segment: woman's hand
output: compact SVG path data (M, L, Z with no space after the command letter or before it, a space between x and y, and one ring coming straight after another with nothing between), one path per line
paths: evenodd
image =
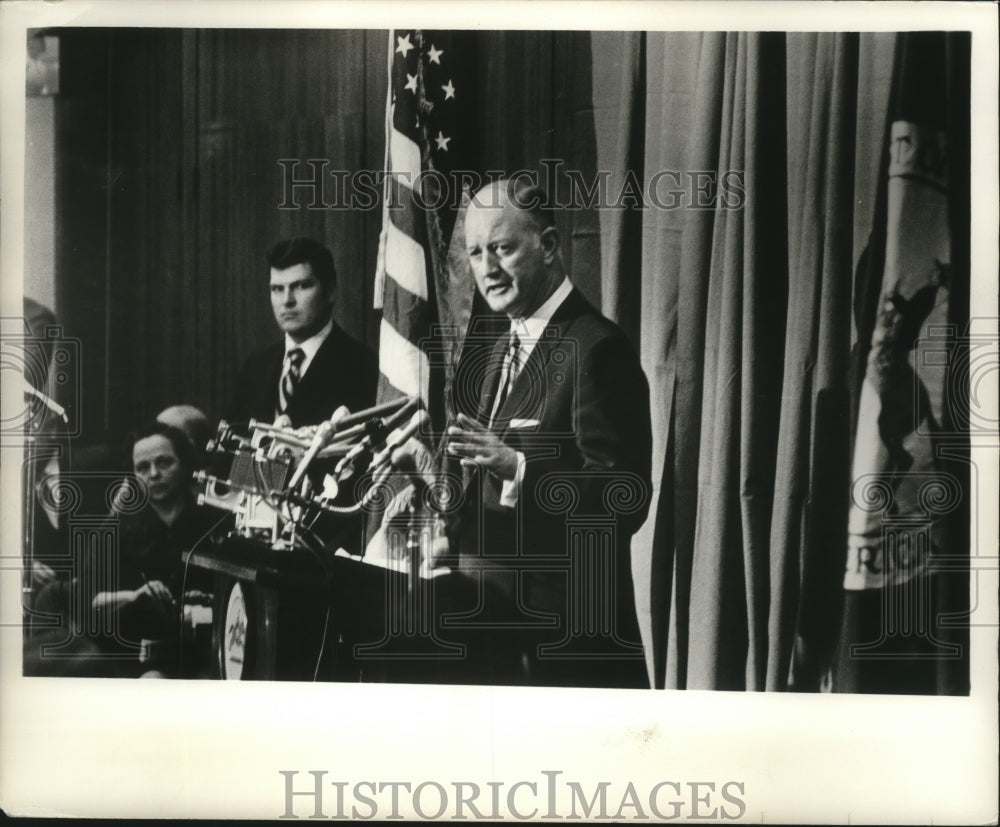
M155 607L169 609L175 604L173 598L168 588L160 581L152 581L135 590L102 591L96 594L92 601L92 608L96 610L117 611L136 604L143 600L151 601Z
M175 603L175 601L169 589L162 581L157 580L153 580L145 583L140 589L136 590L135 595L136 601L145 598L149 598L157 605L165 609L171 609Z

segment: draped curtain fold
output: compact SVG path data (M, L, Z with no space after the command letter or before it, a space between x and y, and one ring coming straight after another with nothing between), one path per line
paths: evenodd
M789 179L799 184L789 187L789 301L772 530L770 538L771 585L766 689L781 689L791 682L789 672L793 647L798 656L800 686L816 688L821 663L835 641L827 635L834 626L846 538L850 427L847 380L850 342L855 114L857 93L858 36L854 34L820 35L789 35L788 99L790 104L789 134L810 136L800 152L789 152Z
M879 148L885 110L883 85L858 86L861 47L885 49L885 40L847 33L649 33L646 46L645 179L648 188L660 170L677 171L686 186L688 203L679 210L647 209L643 227L641 350L652 390L659 485L657 515L638 536L636 554L649 556L650 644L655 685L676 688L729 689L817 689L835 640L849 483L850 422L848 385L856 202L867 206L874 197L874 178L856 167L856 146ZM700 185L722 208L696 209Z

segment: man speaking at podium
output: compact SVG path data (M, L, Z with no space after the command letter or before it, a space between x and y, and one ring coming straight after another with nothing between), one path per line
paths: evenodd
M269 253L271 304L278 326L284 333L284 340L250 356L239 373L234 398L227 417L233 422L245 422L252 418L269 423L281 415L287 417L292 427L314 426L329 418L341 404L354 412L373 405L378 375L377 365L370 351L348 335L332 319L336 290L336 272L331 252L315 240L299 237L278 242Z
M452 629L467 642L469 656L456 679L501 684L648 687L636 614L629 541L647 515L650 497L651 432L648 385L634 350L621 330L597 311L571 283L561 257L558 233L543 190L516 179L495 182L477 192L468 209L465 225L466 248L477 288L493 311L508 316L510 327L494 344L488 358L461 358L453 385L456 420L446 431L446 456L459 462L465 491L458 522L450 531L450 564L475 586L476 604L443 621L442 635ZM426 468L425 458L413 456L413 465Z

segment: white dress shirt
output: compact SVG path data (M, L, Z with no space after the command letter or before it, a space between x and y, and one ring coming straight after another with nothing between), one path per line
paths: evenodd
M303 351L304 358L300 366L299 373L300 378L305 375L315 355L332 330L333 323L332 318L318 333L301 343L296 343L288 333L285 337L285 360L291 351L297 348Z

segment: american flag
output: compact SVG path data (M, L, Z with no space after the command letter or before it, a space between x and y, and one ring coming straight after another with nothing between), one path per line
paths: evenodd
M379 400L388 400L402 393L421 397L433 414L440 412L448 371L467 320L474 287L461 251L449 250L462 193L456 191L451 172L470 168L470 129L476 105L471 33L394 30L389 33L389 81L386 105L386 148L383 214L375 288L375 306L383 308L379 350L380 371Z

